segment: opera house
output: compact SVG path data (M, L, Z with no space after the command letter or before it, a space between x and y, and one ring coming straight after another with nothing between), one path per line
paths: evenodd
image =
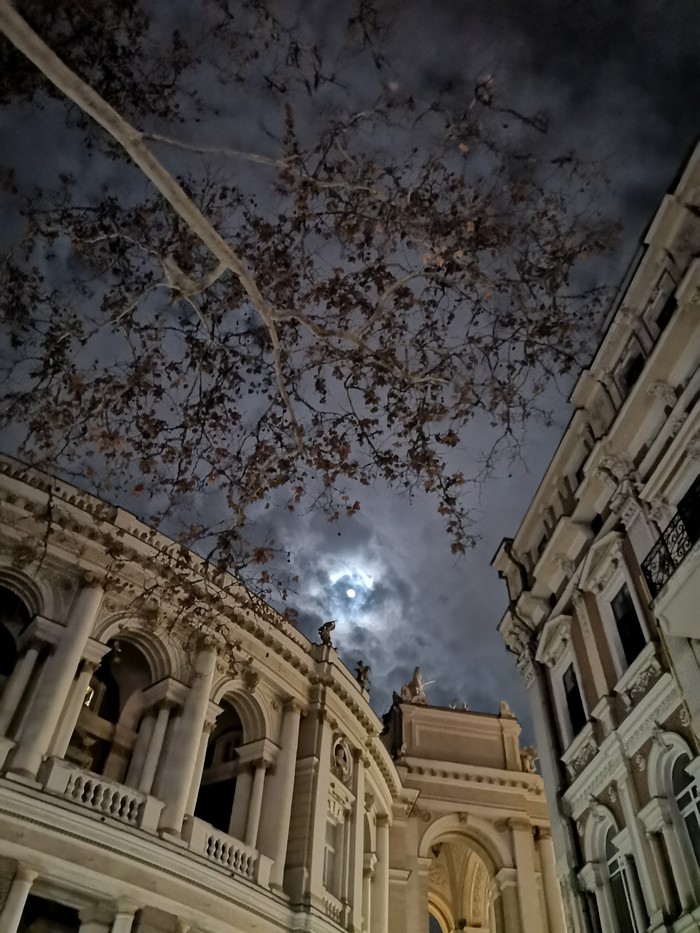
M363 669L355 676L339 661L328 626L321 626L319 643L312 643L232 579L124 512L8 458L0 458L0 930L4 933L234 933L294 931L371 933L476 930L494 933L563 933L564 925L542 782L535 770L532 750L519 748L519 726L505 702L497 715L429 706L418 669L382 720L372 710Z

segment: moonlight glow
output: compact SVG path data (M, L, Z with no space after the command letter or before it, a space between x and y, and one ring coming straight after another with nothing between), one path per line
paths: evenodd
M346 593L347 597L351 599L355 598L356 594L356 593L355 589L351 588L347 588Z

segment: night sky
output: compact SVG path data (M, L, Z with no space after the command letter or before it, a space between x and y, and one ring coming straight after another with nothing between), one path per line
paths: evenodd
M622 238L611 261L599 269L600 280L613 288L621 281L661 197L669 187L698 135L700 106L700 8L692 2L564 2L428 3L416 1L399 5L398 45L403 72L397 79L419 89L440 87L470 75L492 73L519 109L530 112L545 109L551 122L543 144L554 154L571 150L600 163L610 179L607 210L622 223ZM363 512L338 528L317 517L294 517L294 558L302 582L296 603L302 614L301 628L310 636L325 618L339 619L334 637L348 666L360 658L373 665L373 702L380 711L420 663L431 701L438 704L466 703L473 709L497 711L499 699L507 698L529 732L529 719L521 680L495 629L507 604L505 588L489 563L502 537L514 535L551 457L571 412L566 400L571 386L563 383L549 392L555 424L529 423L521 459L505 465L486 483L476 504L480 514L478 547L455 561L431 503L377 490L372 496L363 490ZM478 437L465 438L465 463L478 445ZM357 591L353 600L346 595L348 587ZM580 363L585 366L590 352L585 350Z
M600 263L595 275L612 288L619 282L664 191L668 190L697 135L700 98L700 6L693 0L609 0L591 3L580 0L515 0L486 2L409 0L399 3L379 2L396 17L388 41L394 65L385 78L418 97L429 99L442 89L457 85L473 86L484 74L492 74L500 93L515 110L548 113L548 132L537 145L553 158L571 151L598 163L610 180L604 210L622 223L622 237L612 260ZM313 639L321 622L336 618L335 643L350 668L361 658L372 666L372 702L380 713L418 664L422 667L429 699L436 704L466 703L473 709L497 712L499 701L506 697L529 731L524 694L519 677L495 630L507 603L505 590L489 563L502 537L514 534L570 415L566 400L571 385L562 383L548 392L555 423L529 423L521 458L503 465L472 502L480 515L477 547L461 559L454 559L433 502L378 488L362 491L360 514L339 524L328 524L321 515L277 512L272 520L276 538L290 549L290 566L300 581L289 603L300 612L300 628ZM36 126L50 124L50 114L0 114L3 145L14 147L26 170L41 171ZM321 38L333 28L333 3L313 2L304 8ZM481 440L476 427L456 451L468 467L479 451ZM13 453L13 434L8 434L1 446ZM55 156L60 163L60 132L56 128ZM260 513L260 523L269 522L269 513ZM584 366L591 351L586 349L580 361ZM80 167L80 153L69 156Z

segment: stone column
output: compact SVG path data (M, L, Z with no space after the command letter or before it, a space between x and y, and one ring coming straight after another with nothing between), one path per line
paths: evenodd
M646 905L646 913L652 921L662 918L662 903L663 897L659 878L656 873L654 861L644 827L638 817L640 806L630 775L626 772L617 781L620 799L626 825L637 870L627 874L636 881L638 871L644 901ZM648 922L646 915L640 929L645 929Z
M362 750L353 750L354 765L352 779L352 790L354 797L350 822L350 835L348 885L347 895L351 910L351 928L357 931L361 931L362 921L362 900L364 841L365 799L365 789L364 772L365 764Z
M556 871L554 852L550 830L545 827L540 827L536 844L539 856L542 876L542 882L549 926L551 933L567 933L563 909L561 893Z
M677 831L667 801L663 802L667 804L662 810L662 817L663 821L661 829L673 875L673 879L681 906L685 911L697 905L690 866L694 860L693 852L685 852L681 842L682 834Z
M49 745L62 712L87 641L93 631L104 593L99 585L90 583L80 591L67 623L53 654L47 659L41 683L34 697L19 745L12 761L11 770L26 777L35 778Z
M199 745L203 731L216 662L216 650L214 646L205 642L198 652L194 663L195 675L184 703L176 734L173 738L163 783L163 798L165 805L159 827L161 832L176 834L180 833L191 786Z
M518 893L518 873L516 869L502 868L496 876L496 880L500 897L501 909L506 933L523 933L520 916L521 912Z
M520 905L520 925L523 933L541 933L542 923L534 865L534 850L533 829L529 820L522 818L514 818L509 821L512 837L515 865L517 872L517 880L518 898Z
M146 794L150 794L161 757L166 733L170 719L171 710L169 704L163 704L158 709L150 742L138 784L138 790Z
M252 787L252 772L246 767L237 775L235 792L228 832L234 838L243 841L245 834L245 829Z
M590 877L589 886L594 895L603 933L619 933L619 924L607 876L607 867L603 868L599 863L588 862L585 868Z
M94 662L83 660L78 676L73 681L65 707L59 723L55 731L49 750L49 755L59 758L63 758L67 750L82 708L91 678L98 665Z
M33 642L28 647L17 663L6 685L0 701L0 735L7 734L9 727L23 697L27 686L35 668L40 649L39 645Z
M110 933L130 933L135 917L135 912L134 908L128 907L118 909L112 924Z
M364 853L363 868L363 893L362 922L361 926L363 933L368 933L371 929L372 905L372 894L374 885L375 867L377 860L375 853Z
M373 889L370 933L388 933L389 905L389 828L388 817L379 815L377 819L376 841L377 851L377 863L375 869L375 877Z
M134 746L124 782L127 786L138 787L139 782L143 771L143 767L152 741L157 712L153 709L148 709L142 716Z
M4 933L17 933L27 899L32 885L38 873L20 864L17 869L4 906L0 915L0 930Z
M432 858L424 857L417 858L418 880L419 910L417 927L420 933L428 933L429 917L429 873L432 862Z
M187 815L193 815L195 810L202 778L207 749L214 722L205 722L203 731L200 740L191 784L185 811Z
M296 767L301 706L294 700L290 700L285 706L280 735L280 749L276 764L275 775L275 789L278 795L276 802L278 820L270 882L272 887L282 888L289 833Z
M268 763L262 759L250 764L254 767L252 786L246 820L245 835L244 841L246 845L256 849L263 795L265 776Z

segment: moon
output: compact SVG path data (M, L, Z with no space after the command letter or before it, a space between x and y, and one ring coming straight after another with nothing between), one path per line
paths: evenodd
M355 598L356 594L356 592L354 588L348 588L346 591L346 596L351 599Z

